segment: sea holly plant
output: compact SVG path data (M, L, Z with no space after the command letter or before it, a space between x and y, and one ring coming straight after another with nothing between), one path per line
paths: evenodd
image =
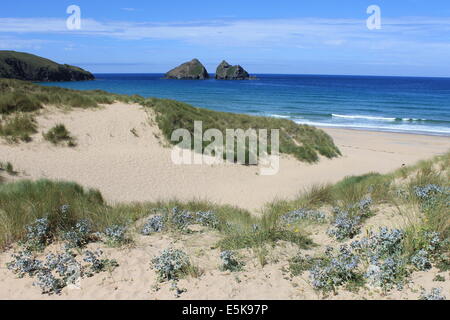
M122 225L113 225L111 226L106 228L104 234L106 238L106 242L109 246L114 247L120 246L124 244L129 240L126 236L127 229L126 226Z
M86 245L89 241L91 236L91 226L88 220L83 219L78 221L70 230L62 234L62 239L66 241L66 248L68 249L77 248L81 248Z
M58 276L59 274L60 279L64 284L64 286L71 284L75 284L81 277L82 273L82 269L80 263L75 259L76 255L71 252L66 250L65 252L56 254L51 254L47 255L45 264L44 265L44 272L50 271L50 272L54 271Z
M282 220L287 224L291 224L296 222L300 220L308 220L320 223L324 223L326 220L326 216L323 212L316 210L311 210L303 208L301 208L287 213L282 216Z
M222 261L221 270L227 270L233 272L240 271L243 269L244 263L240 262L237 258L235 252L228 250L220 252L220 257Z
M366 272L364 276L372 286L379 287L386 291L388 291L396 287L400 290L402 289L406 278L409 274L406 266L405 260L400 257L394 256L387 258L383 260L378 260L369 265Z
M359 215L362 217L366 218L370 216L372 214L370 206L371 206L372 202L373 202L371 197L369 196L367 197L362 199L358 202L350 206L349 205L349 210L357 210Z
M38 250L36 251L42 250L50 243L51 239L50 224L48 218L40 218L35 220L35 222L30 225L26 226L26 239L24 244L27 249L32 250Z
M54 276L51 271L47 269L43 269L38 272L36 279L37 279L33 284L34 286L38 286L41 290L42 294L59 294L61 291L65 286L64 281Z
M88 263L89 270L85 271L84 274L89 277L91 277L95 274L105 271L111 271L117 267L118 267L117 261L113 259L102 259L103 252L100 250L94 251L96 252L88 251L84 252L84 256L83 261Z
M343 240L348 238L352 238L360 233L361 226L360 221L361 221L360 217L355 215L351 215L349 211L342 210L338 208L335 208L334 211L335 216L330 228L327 232L329 236L335 237L338 240Z
M439 202L450 204L450 187L447 187L434 184L430 184L423 186L417 186L413 187L413 191L415 196L420 200L421 209L426 212L426 211L431 209L436 206Z
M411 263L417 270L424 271L430 269L434 263L439 269L446 269L446 265L448 266L449 262L448 255L448 251L450 240L448 239L441 240L441 235L439 232L431 231L423 231L421 235L418 238L416 245L416 249L415 253L411 257Z
M32 252L25 250L26 251L21 251L16 254L12 254L13 261L6 263L7 268L17 275L19 278L23 278L26 275L33 276L40 270L42 266L42 262L38 260L33 256Z
M429 200L434 198L437 196L450 193L450 188L444 187L434 184L427 184L429 185L421 186L417 186L413 187L415 195L422 200Z
M345 208L333 208L334 218L332 222L331 227L327 232L330 236L334 237L338 240L352 239L358 234L360 233L361 225L363 220L371 216L372 214L370 207L372 203L371 197L366 197L358 202L348 206Z
M214 229L218 227L219 225L219 220L215 212L211 211L200 211L195 213L195 222L207 227L210 227Z
M422 249L417 252L411 257L411 263L417 270L421 271L425 271L431 269L432 265L430 261L429 253L426 250Z
M422 292L419 298L421 300L446 300L446 298L443 294L442 296L442 288L432 288L429 293L425 290L422 290Z
M180 209L176 207L172 209L172 212L169 218L171 225L177 229L181 230L185 230L194 220L194 215L188 211Z
M378 232L370 231L367 236L358 241L353 241L350 246L362 257L371 262L391 256L400 256L403 252L403 246L404 232L399 229L393 229L391 230L386 227L380 227Z
M339 248L338 252L334 252L334 248L328 247L323 258L315 261L315 262L310 270L310 278L312 286L316 289L325 292L332 291L336 293L336 289L340 286L352 281L357 282L360 277L358 270L360 259L348 246L344 245Z
M156 215L149 218L146 223L145 223L141 232L144 235L149 235L153 233L155 233L162 232L164 228L166 223L166 219L164 216L160 215Z
M154 268L157 272L160 281L173 280L177 280L188 272L189 267L191 266L190 261L188 255L184 252L178 249L169 248L162 251L160 255L156 257L152 260L152 264Z
M141 234L148 235L170 229L178 231L186 232L189 225L198 224L215 229L220 225L219 219L214 211L207 211L191 212L174 207L170 211L166 211L161 214L150 217L144 225L141 231Z
M394 288L401 290L405 284L411 271L410 264L420 270L426 270L432 266L428 258L429 253L425 250L419 251L410 258L406 255L404 245L405 233L401 230L381 227L378 232L371 231L364 237L347 245L341 246L337 254L333 248L328 247L323 257L295 259L291 261L291 269L300 271L299 274L309 267L310 277L313 287L324 292L331 291L335 292L337 287L347 284L360 284L367 283L372 286L388 291ZM432 248L439 246L434 239Z
M30 251L22 251L17 254L12 255L13 260L7 264L7 268L19 276L17 277L23 277L27 275L35 279L33 285L39 287L43 294L59 294L63 288L69 285L78 285L79 281L85 276L90 277L97 273L105 271L111 271L119 265L115 260L105 259L102 258L102 253L99 249L96 252L86 251L81 262L77 260L77 255L69 250L66 250L60 253L48 253L44 261L36 259Z
M364 276L372 286L379 287L386 291L390 290L396 286L400 290L403 286L405 280L409 273L407 269L407 262L404 256L404 248L403 246L404 232L398 229L389 229L385 227L381 227L378 232L369 232L368 236L362 238L361 240L352 242L350 246L361 258L367 266Z

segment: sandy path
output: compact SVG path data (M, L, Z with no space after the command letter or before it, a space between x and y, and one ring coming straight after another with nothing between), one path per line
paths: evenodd
M67 113L51 113L38 118L41 132L58 123L63 123L77 139L79 145L73 149L53 146L43 140L41 133L36 135L32 143L13 146L0 142L0 161L11 161L17 170L25 172L25 177L34 179L43 178L70 180L75 181L85 186L98 188L109 202L148 201L177 198L183 200L196 198L212 200L224 204L231 204L252 210L258 209L265 203L276 198L293 197L304 188L315 183L335 182L348 175L356 175L371 172L385 173L395 169L404 164L408 164L443 153L450 149L450 138L334 129L325 129L333 138L343 153L342 157L333 160L323 159L318 164L308 165L287 157L282 157L279 174L272 176L259 176L259 168L228 164L211 166L207 165L174 165L171 160L171 149L162 147L159 140L155 136L159 133L157 128L149 124L147 115L141 107L134 105L115 104L96 111L80 110ZM134 128L140 137L135 136L129 131Z

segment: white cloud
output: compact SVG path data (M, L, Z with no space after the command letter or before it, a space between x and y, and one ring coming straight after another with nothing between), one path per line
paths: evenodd
M46 40L36 39L22 39L14 37L8 36L0 36L0 50L38 50L49 43L50 42Z
M417 17L410 18L382 19L382 30L368 30L364 19L323 19L317 18L253 20L219 20L155 23L151 22L143 23L118 21L102 22L91 19L82 19L82 30L67 30L65 20L52 18L0 18L0 33L17 34L57 34L111 37L123 40L142 40L146 39L179 41L197 45L214 46L269 47L281 47L304 48L322 46L363 46L375 49L392 47L399 43L423 45L444 46L449 45L446 36L450 33L450 18L437 18Z

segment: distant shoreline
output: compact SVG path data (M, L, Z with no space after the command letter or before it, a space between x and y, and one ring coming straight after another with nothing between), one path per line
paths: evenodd
M380 134L388 135L392 136L392 135L400 137L414 136L415 137L434 138L446 140L450 139L450 136L446 135L431 134L411 132L399 132L387 131L363 129L337 127L315 126L321 129L330 134L332 132L355 132L363 134L365 133L370 134L376 135ZM444 152L447 150L443 150L443 154Z
M309 124L309 125L322 129L326 131L329 129L338 130L343 130L354 131L363 132L384 133L388 134L409 135L420 136L435 137L450 138L450 135L444 134L437 134L439 133L434 134L429 132L402 131L403 132L397 131L393 131L381 129L369 128L361 128L347 127L329 126L325 126Z

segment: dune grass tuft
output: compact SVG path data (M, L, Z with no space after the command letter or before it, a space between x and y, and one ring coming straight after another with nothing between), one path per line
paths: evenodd
M63 124L58 124L53 127L46 133L43 134L44 139L50 142L55 145L59 145L65 143L68 145L66 146L72 147L76 146L76 144L75 140L67 129Z
M16 175L17 173L14 169L14 168L11 162L5 162L7 163L0 162L0 171L5 171L10 175Z
M37 125L33 117L28 114L19 113L9 116L5 116L0 119L0 136L4 137L8 142L15 143L19 141L28 142L32 140L31 136L37 132Z

